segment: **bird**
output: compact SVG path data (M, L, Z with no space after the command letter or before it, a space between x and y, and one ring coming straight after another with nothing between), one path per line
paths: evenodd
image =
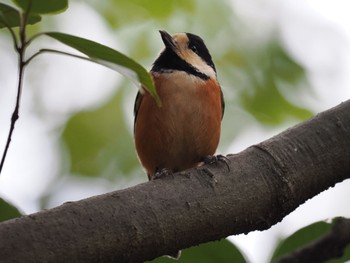
M154 62L150 71L153 80L162 105L158 106L156 101L146 89L141 87L136 96L134 107L134 139L136 151L139 159L147 174L149 180L157 179L167 174L181 171L198 166L202 163L212 163L222 159L223 155L214 156L220 139L222 117L224 116L225 104L223 94L217 78L217 72L211 56L202 38L192 33L178 33L171 35L163 30L159 30L163 42L165 46Z

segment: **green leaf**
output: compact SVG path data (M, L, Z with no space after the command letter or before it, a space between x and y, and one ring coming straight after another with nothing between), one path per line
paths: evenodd
M278 258L285 256L298 249L304 246L314 240L317 239L326 233L332 228L332 224L321 221L322 222L317 222L310 225L299 230L284 240L279 244L272 257L271 262L273 262Z
M231 262L240 263L245 263L246 261L244 257L237 247L226 239L220 240L222 241L211 242L203 244L183 250L181 256L177 262L180 263L191 263L195 262L208 263L218 263L216 262L225 263L233 263ZM175 261L166 257L160 257L150 262L155 263L171 263L175 262Z
M0 222L15 218L21 216L21 214L17 208L12 205L8 202L1 198L0 199Z
M8 5L1 3L0 4L0 28L9 27L16 27L20 25L20 15L19 11L12 7ZM40 15L31 14L28 19L28 24L34 24L40 21L41 19Z
M14 3L22 9L22 10L27 11L30 6L30 13L43 14L55 13L59 13L65 11L68 7L68 0L13 0Z
M113 97L111 101L104 105L100 108L93 111L76 113L68 122L62 135L68 151L70 160L70 173L88 176L103 176L109 178L122 174L129 174L136 168L140 166L133 146L133 139L131 134L127 127L123 112L123 88L120 88L117 94Z
M97 63L108 67L119 72L133 81L142 84L156 100L159 106L160 104L160 99L157 94L151 77L147 70L145 69L139 64L130 58L119 52L111 48L95 42L82 38L75 36L62 33L52 32L47 32L46 35L51 37L83 53L89 57L93 61Z

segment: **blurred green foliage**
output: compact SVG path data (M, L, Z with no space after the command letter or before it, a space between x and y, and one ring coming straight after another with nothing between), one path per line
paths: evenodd
M192 263L196 262L207 263L212 263L216 262L225 263L243 263L247 262L241 252L232 243L227 240L223 239L223 240L201 244L181 251L181 257L175 262L182 263ZM175 261L167 257L161 257L149 262L156 263L172 263Z
M1 198L0 199L0 222L4 221L21 216L21 212L14 206L7 201Z
M150 21L148 20L166 21L174 15L174 12L185 12L189 15L192 14L197 4L195 1L181 0L167 0L169 1L157 0L150 1L136 0L131 1L125 0L117 0L107 1L105 0L97 2L92 0L87 1L97 10L99 11L109 24L113 28L119 29L124 26L129 26L134 23L144 23Z
M287 118L294 118L300 120L309 118L313 115L309 110L305 109L291 103L282 91L285 86L289 89L298 89L298 84L305 81L305 73L303 68L299 65L276 43L272 43L265 51L262 58L249 58L253 61L249 61L251 66L245 68L247 76L250 76L250 84L248 88L241 93L240 99L242 106L256 118L261 123L272 125L277 125L284 122Z
M75 174L91 176L104 176L108 178L113 178L116 174L125 175L130 174L138 165L138 161L136 157L134 148L132 147L133 143L132 135L127 128L123 111L123 94L125 89L121 87L116 94L108 103L97 109L86 112L81 112L74 115L68 122L62 136L69 152L71 163L71 172Z

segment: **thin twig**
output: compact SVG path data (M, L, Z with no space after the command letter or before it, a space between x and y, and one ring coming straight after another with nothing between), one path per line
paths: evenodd
M27 64L31 61L36 57L41 54L45 53L45 52L49 53L53 53L63 55L65 55L81 59L86 60L91 62L95 62L94 60L88 57L84 57L84 56L77 55L70 53L57 50L49 49L40 49L39 51L34 54L29 58L25 61L25 64Z
M0 166L0 173L1 173L6 157L11 140L15 125L15 123L19 117L19 109L21 94L22 90L23 76L25 64L23 62L23 57L22 50L19 56L19 78L17 91L16 104L14 111L11 118L11 123L7 141L1 161Z
M40 32L38 33L33 35L27 39L26 46L29 46L33 40L43 35L45 35L45 32Z
M18 76L18 83L16 101L15 108L12 114L10 128L8 135L7 140L1 161L0 166L0 175L4 164L7 154L12 137L16 121L18 120L19 116L20 99L21 99L23 81L23 77L25 66L26 64L24 60L25 56L26 44L26 28L27 20L29 15L31 4L31 0L29 2L28 10L21 15L20 26L20 45L15 43L18 54L19 55L18 60L18 65L19 69Z
M15 109L12 115L10 128L8 137L3 156L1 161L0 168L0 173L1 173L3 166L11 140L14 129L15 123L19 117L19 108L21 96L23 79L23 75L25 66L36 57L41 54L46 52L59 54L63 55L67 55L73 57L85 60L95 62L89 58L61 51L49 49L42 49L40 50L25 61L24 59L25 51L26 47L32 42L30 41L25 42L25 34L24 36L25 31L21 31L21 45L18 50L19 54L19 79L17 93L16 104Z

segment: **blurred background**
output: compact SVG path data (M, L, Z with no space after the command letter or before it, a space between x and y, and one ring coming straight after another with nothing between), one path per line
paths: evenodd
M84 37L114 48L134 59L146 68L150 68L163 46L158 30L163 29L170 33L181 32L193 32L204 39L213 57L226 101L226 110L223 122L222 135L218 152L224 154L239 152L286 129L350 98L350 2L346 0L229 0L225 1L173 0L164 1L120 0L81 1L71 0L67 12L52 16L45 16L42 22L28 28L31 35L41 31L58 31ZM0 177L0 196L27 214L64 203L146 182L147 178L138 161L133 144L133 104L138 88L117 73L99 65L68 57L56 55L42 55L33 61L26 70L20 113L3 171ZM350 181L348 180L324 192L302 205L278 224L266 231L259 231L228 238L240 248L251 262L267 262L278 240L315 221L340 216L350 217ZM3 29L0 33L0 149L1 155L5 144L16 95L17 75L17 58L8 32ZM51 39L41 37L30 46L28 56L41 48L54 48L75 53ZM11 4L10 0L1 2Z

